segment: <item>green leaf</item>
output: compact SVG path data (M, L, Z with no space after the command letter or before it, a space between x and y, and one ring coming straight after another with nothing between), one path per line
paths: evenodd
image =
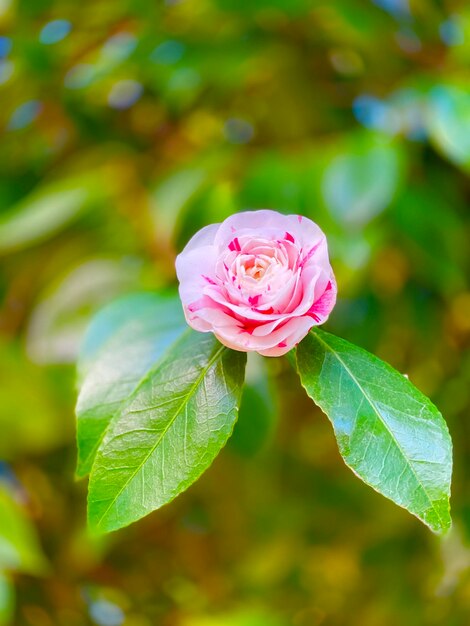
M39 544L34 528L23 509L18 505L4 488L0 488L0 570L17 571L36 575L44 573L47 569L47 565Z
M76 409L78 450L77 476L82 477L89 473L96 453L106 429L113 418L132 397L135 390L164 352L187 328L178 296L147 293L130 296L120 299L108 306L94 318L85 337L78 363L79 377L82 381Z
M347 465L366 483L415 515L436 532L445 533L451 526L449 503L452 463L452 444L445 421L434 405L401 374L376 357L340 338L317 329L309 334L297 349L298 370L307 393L332 421L340 451Z
M427 121L429 136L439 151L454 163L468 169L470 165L470 95L467 88L462 89L456 86L447 85L439 85L432 90L429 97Z
M162 359L140 384L132 399L111 422L97 454L90 478L89 495L89 523L93 529L105 532L123 527L169 502L194 482L210 465L231 434L236 420L244 376L245 354L229 350L220 344L212 334L198 333L188 329L167 351Z
M403 156L397 145L389 141L366 134L359 143L354 143L347 151L336 156L326 170L323 182L323 192L326 204L334 218L341 224L348 226L360 226L367 223L386 208L392 201L400 182L403 166Z
M455 202L448 197L449 193L443 187L440 180L434 175L432 180L423 185L417 184L410 184L394 205L389 217L397 224L400 239L398 244L409 258L409 262L418 281L424 286L440 293L447 298L451 298L455 294L465 290L468 249L467 241L468 237L466 230L462 228L461 223L455 211ZM439 249L439 255L434 254Z
M27 351L33 362L43 365L75 362L83 336L87 327L87 311L95 312L124 294L131 292L139 281L140 268L138 264L128 263L108 258L93 258L81 264L66 268L65 273L48 286L45 294L40 298L30 316L27 337Z
M27 358L18 342L4 343L0 342L0 459L5 461L29 455L44 454L68 442L73 435L73 426L63 417L69 403L69 394L73 389L73 381L69 377L68 371L56 372L36 366ZM65 401L61 403L61 397L59 391L65 395ZM25 381L29 392L25 394Z
M256 353L249 353L246 371L246 378L241 401L238 419L228 446L240 455L248 458L258 453L269 440L273 433L277 422L277 406L275 390L269 383L269 375L267 365L267 360Z
M90 207L99 198L103 196L103 183L101 178L95 174L90 174L75 178L70 178L43 185L34 191L9 210L0 220L0 254L7 254L40 242L57 233L74 221L83 210Z
M4 625L7 626L12 623L15 605L15 591L14 586L10 578L1 572L0 573L0 625Z
M165 224L167 232L172 232L182 210L200 191L206 181L207 175L203 168L190 168L178 171L159 183L152 195L152 213L155 219L156 224L160 226Z

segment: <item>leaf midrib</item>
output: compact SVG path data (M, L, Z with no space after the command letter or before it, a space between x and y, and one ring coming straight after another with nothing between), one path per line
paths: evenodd
M202 370L193 384L188 391L183 402L181 403L155 443L142 461L131 475L125 482L115 496L111 501L97 522L96 527L100 527L103 521L112 507L124 491L146 463L160 444L164 437L175 421L183 409L184 409L209 370L223 352L228 349L223 345L221 345Z
M383 419L373 400L335 349L331 346L315 331L312 335L329 350L333 355L338 360L348 373L353 381L361 391L382 424L396 445L407 465L410 469L416 480L421 487L432 509L441 523L443 528L447 527L447 522L443 519L430 496L411 463L408 459L403 449L386 422Z

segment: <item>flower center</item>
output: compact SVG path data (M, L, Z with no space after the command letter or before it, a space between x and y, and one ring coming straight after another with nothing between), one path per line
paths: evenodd
M264 276L269 265L266 259L258 258L260 257L256 256L248 259L242 266L244 270L244 274L252 278L257 281L261 280Z
M225 274L225 284L233 302L241 302L254 307L270 307L266 304L280 291L284 292L289 286L298 256L298 248L289 241L239 237L233 240L228 247L226 255L221 263L220 272Z

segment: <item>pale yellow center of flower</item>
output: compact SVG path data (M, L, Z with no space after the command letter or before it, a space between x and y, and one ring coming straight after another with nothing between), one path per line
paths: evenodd
M244 270L244 274L252 278L257 281L261 280L264 276L268 267L270 264L266 258L252 257L243 264Z

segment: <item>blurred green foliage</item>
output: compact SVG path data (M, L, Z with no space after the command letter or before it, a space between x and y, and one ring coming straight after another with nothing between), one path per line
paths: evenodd
M30 551L34 524L49 565L41 578L0 567L0 620L20 626L151 626L324 626L467 625L470 618L469 408L470 402L469 170L470 166L470 8L465 0L115 0L80 3L69 0L0 0L0 444L2 493L27 531L19 552ZM402 371L436 403L447 419L456 444L453 501L454 533L442 544L410 517L360 483L342 465L328 421L307 401L286 362L270 360L280 419L269 422L264 385L256 371L233 442L198 484L156 515L105 540L91 539L85 532L85 485L74 482L74 361L85 326L96 309L121 294L173 284L175 253L198 228L246 207L265 207L309 215L327 231L341 296L328 328L376 353ZM1 542L9 537L1 513Z

